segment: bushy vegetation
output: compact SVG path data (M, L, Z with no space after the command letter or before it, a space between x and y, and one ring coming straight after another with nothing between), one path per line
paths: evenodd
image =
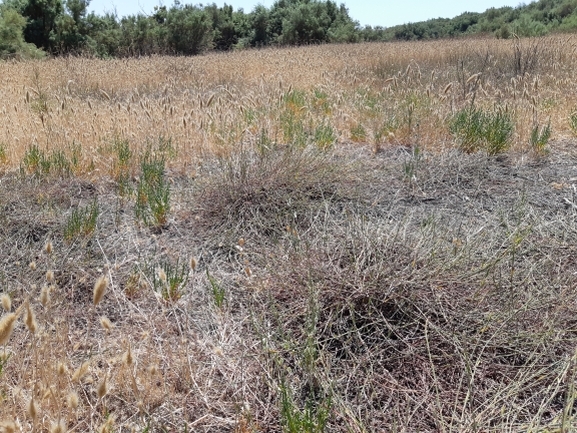
M269 8L259 5L249 12L229 6L183 4L176 1L172 6L156 6L150 14L142 13L121 17L109 13L102 15L88 12L89 0L4 0L0 5L0 58L15 55L30 57L41 55L43 51L53 54L86 53L103 57L160 54L194 55L210 50L220 51L274 45L298 45L343 42L438 39L477 34L491 34L498 38L541 36L554 31L567 31L577 28L577 3L573 0L541 0L516 7L491 8L482 13L466 12L454 18L439 18L421 22L409 23L388 28L367 26L363 28L351 17L345 5L329 0L278 0Z
M12 57L41 57L45 54L33 45L24 41L23 31L26 26L26 19L14 9L0 9L0 59Z
M375 28L367 27L361 31L363 40L422 40L454 37L463 35L486 34L491 34L499 38L509 39L515 35L519 37L540 36L553 32L573 30L577 28L577 3L573 0L539 0L528 3L521 3L516 7L489 8L484 13L476 13L466 12L454 18L440 18L395 26L385 29L379 27Z
M77 53L90 53L105 57L158 54L177 54L194 55L210 49L222 51L247 47L257 47L275 44L288 45L335 42L353 42L359 40L358 24L351 19L345 6L339 6L331 0L278 0L270 9L259 4L250 14L229 6L183 4L176 2L171 6L156 6L150 15L140 14L118 17L112 14L98 15L87 11L90 0L4 0L1 6L0 41L11 44L12 50L24 51L23 40L52 54ZM11 33L5 37L2 28Z
M450 127L451 133L457 138L460 148L466 152L474 152L480 149L486 150L488 154L493 155L503 152L509 147L512 135L514 131L514 125L510 113L499 110L491 111L470 107L462 110L457 113L452 120Z

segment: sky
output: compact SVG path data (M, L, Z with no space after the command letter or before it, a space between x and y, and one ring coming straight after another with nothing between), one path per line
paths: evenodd
M465 12L482 12L491 7L518 6L521 0L347 0L334 0L337 4L345 3L351 17L362 25L381 26L388 27L405 23L422 21L433 18L451 18ZM155 5L161 5L172 6L173 0L91 0L89 10L101 15L105 12L116 12L119 17L138 13L151 14ZM242 8L247 13L252 11L257 4L261 4L267 7L271 7L275 0L227 0L226 4L232 5L235 10ZM226 1L220 0L199 0L195 1L181 0L181 4L210 4L215 3L219 6L223 5Z

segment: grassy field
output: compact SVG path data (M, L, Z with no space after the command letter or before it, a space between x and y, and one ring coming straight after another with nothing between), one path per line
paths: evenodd
M108 61L76 58L0 63L0 288L4 312L0 322L0 420L3 431L58 432L402 432L568 432L577 430L577 290L577 110L577 36L561 36L510 41L490 39L413 43L338 45L248 51L186 58L160 57Z

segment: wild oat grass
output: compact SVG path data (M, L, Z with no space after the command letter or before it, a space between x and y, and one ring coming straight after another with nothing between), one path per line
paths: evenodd
M80 58L0 64L2 174L0 192L0 271L4 314L0 320L0 427L6 431L38 431L360 432L575 431L576 307L577 202L571 117L575 110L575 36L554 36L536 40L467 40L419 43L370 44L258 50L187 58L159 57L104 61ZM459 113L479 111L488 118L505 112L513 125L505 153L459 148L459 137L451 134L451 123ZM139 192L160 179L170 198L157 223L146 224L135 210L138 201L151 222L150 195ZM78 211L97 202L99 210L85 227Z

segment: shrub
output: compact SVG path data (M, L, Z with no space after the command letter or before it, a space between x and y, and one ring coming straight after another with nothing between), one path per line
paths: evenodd
M353 190L352 164L337 163L330 153L321 150L316 146L311 145L304 148L293 146L278 147L264 153L240 152L230 158L220 161L223 165L220 178L199 188L205 192L199 196L199 205L202 210L203 220L212 226L242 231L245 235L247 231L277 238L284 235L287 225L296 229L308 227L322 203L342 200L349 194L356 194Z
M452 119L450 125L450 132L455 136L459 143L459 147L465 152L470 153L483 149L490 155L495 155L506 151L509 147L514 129L514 125L511 116L508 112L499 109L492 111L471 107L459 111Z

